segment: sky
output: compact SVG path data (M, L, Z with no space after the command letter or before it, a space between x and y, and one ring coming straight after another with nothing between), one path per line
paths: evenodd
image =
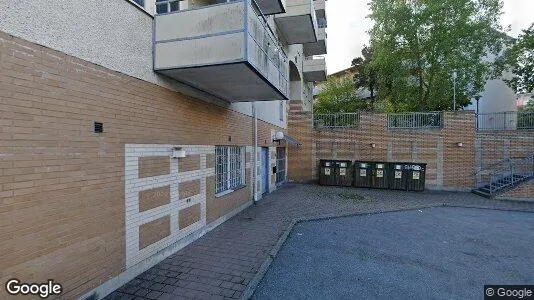
M326 12L328 21L327 34L327 67L328 75L349 67L353 58L360 56L363 45L368 44L369 38L367 32L371 27L371 21L365 17L370 14L367 4L368 0L328 0L326 3ZM528 28L530 24L534 22L534 0L504 0L504 14L501 19L501 25L506 26L511 25L511 30L510 35L515 37L524 29Z

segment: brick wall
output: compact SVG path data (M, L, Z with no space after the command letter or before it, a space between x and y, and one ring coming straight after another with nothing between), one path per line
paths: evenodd
M14 276L26 282L44 282L51 277L64 286L64 298L75 298L98 286L126 270L126 227L131 221L126 218L125 192L139 200L141 214L156 210L162 214L147 225L133 223L132 232L139 229L139 246L149 254L159 242L170 243L175 236L170 228L180 225L173 221L179 211L167 211L177 205L185 210L187 200L179 199L172 185L155 186L133 192L125 188L125 145L208 145L231 145L252 146L252 120L248 116L180 94L0 32L0 184L0 283ZM170 162L168 153L166 157L134 159L140 167L130 175L151 182L151 178L162 180L177 170L184 176L201 170L200 157L195 154L177 162ZM247 187L222 197L215 198L214 175L204 174L200 186L206 186L205 204L207 223L214 221L251 199L250 170L247 170ZM198 220L196 209L180 211L184 217L181 227ZM270 132L283 130L259 120L261 136L270 137ZM199 185L191 183L182 193L182 197L198 197ZM206 170L214 170L214 152L203 153ZM93 133L93 124L96 120L104 124L104 133ZM266 137L263 142L270 147L275 145ZM5 298L4 290L0 288L0 298Z
M523 183L511 190L506 192L503 194L499 196L499 198L503 198L522 199L534 200L534 179L532 179L528 181Z
M298 103L292 101L292 109L289 120L289 134L295 136L303 145L299 148L289 148L290 166L289 176L291 180L300 181L317 180L318 160L325 159L356 160L390 162L415 162L427 164L426 177L427 186L435 188L467 189L473 186L474 180L475 127L476 122L474 113L469 111L456 113L448 112L444 114L444 125L442 129L415 130L387 130L387 114L362 114L360 118L360 125L358 129L312 129L311 115L302 112ZM457 146L460 141L463 147Z

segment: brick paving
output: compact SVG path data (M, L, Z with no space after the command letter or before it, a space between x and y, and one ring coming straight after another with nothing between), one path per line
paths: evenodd
M295 219L379 212L443 205L454 206L464 206L512 210L534 211L534 203L528 203L490 200L468 193L446 192L426 192L422 193L330 187L300 184L289 184L267 196L257 204L250 207L202 237L145 272L109 295L106 299L238 299L243 297L245 291L262 265L270 256L269 252L275 247L279 239Z

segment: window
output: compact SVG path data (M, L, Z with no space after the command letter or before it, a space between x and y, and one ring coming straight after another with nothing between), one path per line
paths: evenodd
M146 1L142 0L133 0L133 2L137 3L139 6L144 7L144 2Z
M280 101L279 110L280 117L280 121L284 121L284 102L282 101Z
M218 194L227 191L231 191L239 187L244 185L244 171L245 167L244 162L245 161L243 147L235 146L216 146L216 193Z
M156 0L156 13L159 14L177 11L180 10L180 0Z

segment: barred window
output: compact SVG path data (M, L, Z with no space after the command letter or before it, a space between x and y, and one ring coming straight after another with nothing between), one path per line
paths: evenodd
M216 193L221 193L226 191L233 190L244 185L244 167L245 169L244 160L245 162L243 147L233 146L216 146Z
M182 0L156 0L156 13L159 14L177 11L180 10L180 1Z

